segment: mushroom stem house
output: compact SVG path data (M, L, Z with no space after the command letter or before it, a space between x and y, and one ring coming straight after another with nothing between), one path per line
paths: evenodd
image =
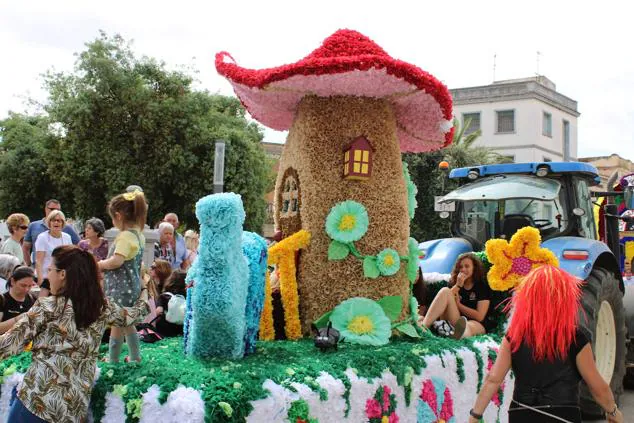
M448 145L453 137L451 97L445 85L416 66L393 58L366 36L352 30L339 30L323 41L322 45L299 62L274 68L255 70L239 67L227 52L216 54L216 68L232 85L236 94L251 115L262 124L277 130L290 130L280 161L275 188L275 224L285 238L303 229L311 234L310 244L298 252L296 258L296 275L302 331L308 333L312 322L348 298L364 297L376 300L391 294L403 297L403 314L409 311L410 284L406 272L409 232L408 197L400 153L433 151Z

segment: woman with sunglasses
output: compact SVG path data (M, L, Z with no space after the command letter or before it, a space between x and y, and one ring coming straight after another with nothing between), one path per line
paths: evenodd
M101 338L107 325L122 327L131 326L147 313L147 290L143 286L140 295L132 307L121 307L106 299L99 279L97 263L92 255L76 246L69 245L56 248L52 253L52 259L48 268L51 296L38 299L29 312L19 316L13 328L0 337L0 360L22 352L27 343L32 342L32 361L22 381L14 391L7 423L26 422L42 422L79 423L87 420L89 402L93 385Z
M39 234L35 242L37 282L41 289L39 296L44 297L49 296L50 288L48 278L48 267L51 262L53 250L59 246L66 245L72 245L72 239L67 233L63 232L66 222L65 215L59 210L53 210L47 216L45 221L49 229Z
M22 241L27 231L29 223L29 219L26 215L19 213L14 213L7 218L6 223L11 236L4 243L0 249L0 253L5 254L10 254L16 257L20 260L20 264L24 264L24 253L22 247Z

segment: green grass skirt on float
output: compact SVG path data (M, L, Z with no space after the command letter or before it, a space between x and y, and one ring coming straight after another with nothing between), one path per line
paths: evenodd
M166 421L194 422L198 421L217 422L363 422L402 421L431 422L440 420L460 422L465 420L487 372L495 360L497 348L501 338L497 335L486 335L458 341L427 334L417 341L397 339L384 346L374 347L340 343L338 349L323 352L314 347L312 340L258 342L256 353L241 360L214 359L200 360L184 357L181 338L166 339L157 343L142 345L142 363L127 363L113 364L98 362L98 375L92 395L90 410L92 420L108 422L140 421L156 423ZM21 379L31 360L30 352L0 362L0 421L6 421L11 390ZM487 409L484 421L507 421L506 411L512 394L513 377L509 376ZM107 356L107 344L101 350L102 356Z

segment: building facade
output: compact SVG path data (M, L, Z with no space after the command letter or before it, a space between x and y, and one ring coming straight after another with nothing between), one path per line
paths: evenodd
M605 190L609 191L613 188L607 186L607 182L612 175L616 172L620 178L628 174L634 173L634 163L630 160L621 157L617 154L613 154L609 156L579 158L579 161L588 163L596 167L601 178L601 186L591 187L592 190L598 191Z
M577 102L557 92L555 84L543 76L501 81L485 86L450 89L454 102L454 115L464 124L470 122L465 131L467 134L479 129L483 132L475 144L489 147L517 162L554 161L568 161L577 159L577 119L580 114L577 110Z

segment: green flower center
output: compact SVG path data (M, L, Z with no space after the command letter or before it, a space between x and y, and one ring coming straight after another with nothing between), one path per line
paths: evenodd
M390 254L389 254L385 256L383 261L386 266L392 266L395 262L395 261L392 255Z
M362 315L361 316L357 316L352 319L348 325L348 330L353 333L358 335L362 335L370 333L374 330L374 325L371 319L368 316Z
M341 219L339 223L338 228L340 231L347 231L351 230L355 227L356 221L355 216L350 214L345 214Z

